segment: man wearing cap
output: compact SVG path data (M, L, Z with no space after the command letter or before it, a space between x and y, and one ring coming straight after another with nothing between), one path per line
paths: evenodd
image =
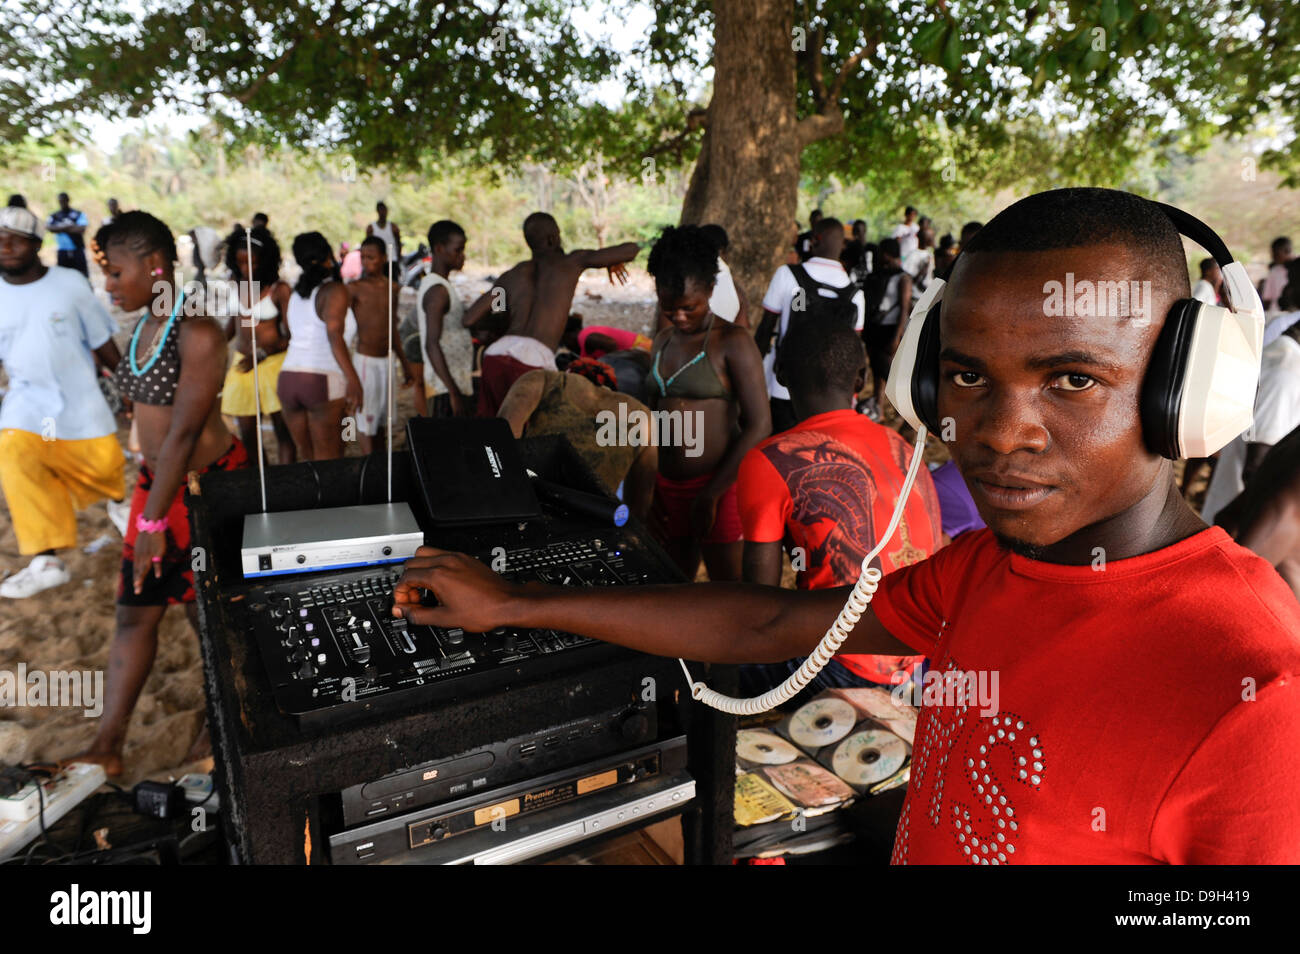
M124 498L124 459L116 434L116 422L98 386L95 357L111 370L121 358L112 338L116 325L87 282L67 268L46 268L38 258L44 230L38 218L25 208L0 209L0 358L10 381L0 409L0 481L22 555L32 557L30 565L0 582L0 598L24 598L69 581L69 573L56 553L76 545L76 510L108 497L112 517L114 502Z
M89 221L83 211L71 208L68 193L59 193L58 200L60 208L49 216L47 224L48 231L55 234L57 242L57 262L59 266L77 270L88 278L88 270L84 247L84 233Z

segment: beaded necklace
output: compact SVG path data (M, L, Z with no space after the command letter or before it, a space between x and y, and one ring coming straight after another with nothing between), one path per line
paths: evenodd
M138 323L133 334L129 348L129 356L130 368L133 374L138 377L144 375L158 359L161 353L161 343L166 341L172 327L176 320L185 296L183 288L167 322L160 333L156 333L150 348L145 365L142 369L138 364L136 356L136 350L141 331L147 319L147 311Z

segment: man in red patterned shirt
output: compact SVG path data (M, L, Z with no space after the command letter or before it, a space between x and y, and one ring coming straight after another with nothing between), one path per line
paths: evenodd
M856 583L862 561L889 522L903 484L911 449L898 434L853 410L854 397L866 382L866 354L859 335L848 327L818 328L806 323L789 331L775 373L790 393L797 426L768 438L746 454L738 473L737 498L744 532L743 579L748 582L780 586L783 545L789 551L799 590L839 587ZM942 544L942 530L936 492L928 471L921 470L895 536L874 564L885 573L924 560ZM809 689L872 685L890 687L905 681L925 657L846 654L839 654L816 678ZM758 694L780 683L804 661L800 658L774 665L742 667L742 687L747 694Z
M1166 315L1190 294L1181 236L1160 207L1135 195L1103 189L1062 189L1031 196L1005 209L961 250L942 303L937 401L948 445L988 528L966 533L930 558L888 574L844 646L849 653L927 654L938 676L997 676L995 699L977 702L926 691L916 732L911 777L892 855L896 863L1300 864L1300 606L1272 566L1201 521L1178 493L1171 462L1147 446L1140 409L1143 384ZM716 662L781 661L813 649L840 612L848 588L796 591L739 583L649 587L585 588L511 584L464 555L422 547L395 589L395 612L415 622L485 631L501 626L565 629L652 653ZM1045 306L1048 288L1072 274L1093 281L1151 282L1144 313L1067 316ZM426 588L441 605L420 606Z

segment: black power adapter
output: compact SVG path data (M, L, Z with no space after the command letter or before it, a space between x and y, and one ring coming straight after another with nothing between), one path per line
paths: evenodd
M139 814L164 820L176 818L186 813L186 798L183 790L172 783L146 780L137 784L132 791L135 811Z

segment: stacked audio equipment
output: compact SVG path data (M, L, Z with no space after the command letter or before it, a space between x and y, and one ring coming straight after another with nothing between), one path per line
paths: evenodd
M660 819L681 816L688 863L727 863L731 858L735 721L690 700L677 663L561 632L525 630L474 633L402 623L388 612L399 563L330 571L245 576L241 560L243 516L261 510L256 471L204 475L191 499L204 670L218 786L234 860L244 863L421 863L529 861ZM265 510L270 513L346 507L390 500L409 505L429 544L475 554L510 578L580 586L622 586L679 580L670 561L635 520L620 526L545 495L537 514L521 513L508 524L456 526L429 513L438 488L421 485L409 453L395 454L390 474L383 455L272 468L267 474ZM556 485L600 496L599 484L562 438L537 438L515 444L527 472ZM711 667L711 682L734 683L732 667Z

